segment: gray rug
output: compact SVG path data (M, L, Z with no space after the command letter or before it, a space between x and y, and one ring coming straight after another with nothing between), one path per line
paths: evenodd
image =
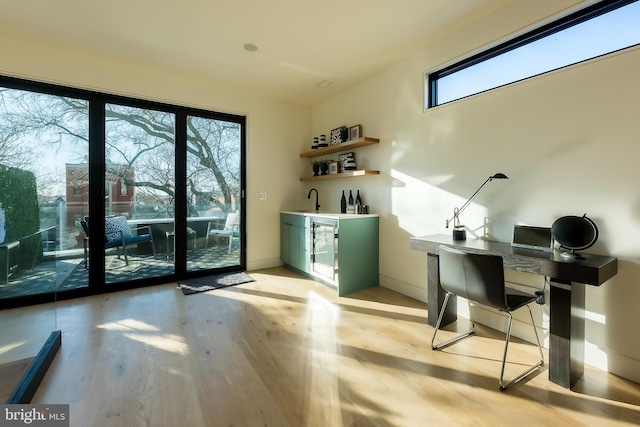
M232 286L255 281L254 279L244 272L233 272L187 280L179 282L179 287L185 295L197 293Z

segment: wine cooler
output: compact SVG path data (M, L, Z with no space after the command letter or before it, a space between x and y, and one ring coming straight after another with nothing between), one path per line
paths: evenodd
M313 218L311 221L312 244L311 259L311 271L313 275L335 286L338 280L338 221L324 218Z

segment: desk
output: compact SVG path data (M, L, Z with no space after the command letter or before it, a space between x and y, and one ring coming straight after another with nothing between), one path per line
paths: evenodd
M585 323L584 313L585 299L585 285L599 286L617 274L617 258L584 254L585 260L574 260L561 257L561 251L547 252L512 247L509 243L488 241L477 239L461 241L454 241L451 235L433 235L411 238L410 249L426 252L428 256L428 325L436 326L438 314L444 301L445 292L440 285L439 276L439 249L442 245L469 252L499 255L504 259L504 268L546 276L550 277L550 302L549 380L567 388L572 388L584 372L584 345ZM457 318L456 299L454 298L448 305L442 321L442 326L454 322Z

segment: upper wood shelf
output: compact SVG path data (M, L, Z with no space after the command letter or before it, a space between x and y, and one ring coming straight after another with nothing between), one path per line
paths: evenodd
M326 147L308 151L300 154L300 157L305 158L312 158L335 153L349 150L365 146L379 143L379 139L375 138L366 137L362 137L357 139Z

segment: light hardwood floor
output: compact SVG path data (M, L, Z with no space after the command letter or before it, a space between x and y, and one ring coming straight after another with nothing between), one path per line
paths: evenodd
M334 291L281 268L249 272L256 282L185 297L173 284L61 302L57 304L58 328L63 331L62 347L32 403L70 403L71 426L190 426L444 426L463 425L486 426L623 426L640 424L640 386L587 366L584 377L572 392L549 382L546 364L534 377L500 393L497 380L503 348L502 334L480 325L478 334L442 351L432 351L429 345L433 329L426 324L426 304L380 287L339 298ZM535 346L515 341L510 350L511 368L518 369L535 358Z

